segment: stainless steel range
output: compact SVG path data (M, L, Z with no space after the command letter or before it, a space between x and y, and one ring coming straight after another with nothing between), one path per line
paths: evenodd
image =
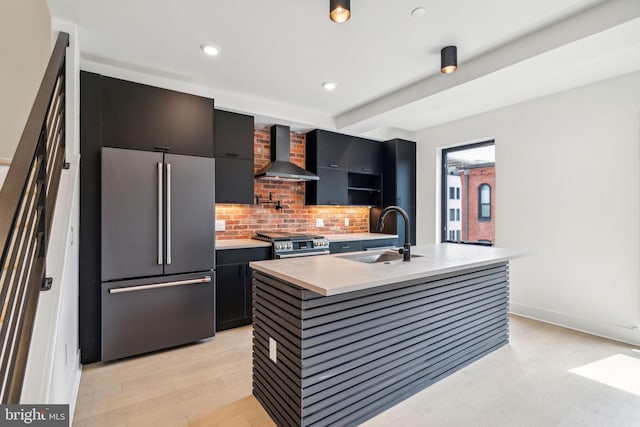
M275 259L320 255L329 254L329 241L322 236L283 232L256 231L256 235L252 238L259 240L267 241L272 243L273 257Z

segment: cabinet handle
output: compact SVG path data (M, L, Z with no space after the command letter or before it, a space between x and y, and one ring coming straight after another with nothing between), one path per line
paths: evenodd
M109 289L109 293L112 294L131 292L169 287L181 286L195 284L206 283L211 282L211 276L205 276L200 278L169 282L150 284L149 285L133 286L119 288L115 288Z
M340 204L336 201L328 201L328 204L331 205L337 205Z
M348 249L351 247L347 245L348 246L341 246L341 249Z
M337 168L340 166L337 164L329 164L329 167L333 168Z
M167 207L167 234L166 238L167 244L167 264L170 265L172 261L171 233L171 163L166 163L167 183L166 197Z
M371 169L367 168L362 168L362 171L367 172L371 172Z
M163 182L163 163L157 163L158 173L158 257L157 261L158 265L163 265L163 210L162 212L163 204L163 196L162 192Z
M237 157L240 156L236 153L226 153L227 156L232 157Z

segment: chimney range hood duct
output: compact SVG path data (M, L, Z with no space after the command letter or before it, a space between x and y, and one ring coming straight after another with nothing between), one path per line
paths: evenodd
M286 182L315 181L319 179L318 176L299 167L290 162L290 127L281 125L275 125L271 127L271 163L256 173L255 178L263 180Z

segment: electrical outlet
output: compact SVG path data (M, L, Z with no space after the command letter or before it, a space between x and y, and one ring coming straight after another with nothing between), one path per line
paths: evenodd
M269 337L269 357L273 362L277 363L277 343L273 338Z
M216 220L215 223L215 231L225 231L226 223L226 221L224 220Z
M316 227L324 227L324 220L322 218L318 218L317 220L316 218Z
M350 223L349 218L345 217L344 220L344 226L347 227L348 227Z

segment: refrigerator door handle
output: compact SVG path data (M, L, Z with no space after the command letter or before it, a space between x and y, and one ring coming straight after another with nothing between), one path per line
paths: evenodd
M167 215L166 213L167 221L167 234L166 238L167 244L167 259L166 261L168 265L172 263L171 233L171 164L167 162L166 166L167 182L166 198L167 204Z
M120 288L115 288L109 289L109 294L113 294L138 291L168 287L182 286L187 285L206 283L211 282L211 276L205 276L200 278L169 282L158 283L146 285L124 287Z
M158 173L158 257L157 262L159 266L163 264L163 203L163 163L157 163Z

